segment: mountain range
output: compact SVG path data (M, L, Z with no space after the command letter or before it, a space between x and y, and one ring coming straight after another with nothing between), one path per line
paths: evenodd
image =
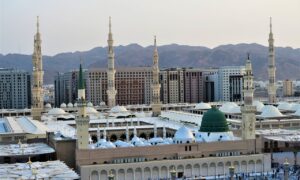
M199 67L203 68L208 67L215 67L237 65L244 65L248 53L250 53L250 57L252 61L253 71L256 80L267 80L268 52L268 47L254 43L252 44L222 45L214 48L210 48L199 46L192 46L173 44L160 46L158 47L159 55L159 62L160 68L177 67ZM83 60L83 64L85 68L100 67L107 67L107 47L97 47L87 51L81 51L62 53L52 56L43 56L44 80L46 84L53 84L55 74L59 72L66 72L78 68L80 61L80 56ZM115 66L151 66L152 62L153 46L143 47L137 44L131 44L124 46L121 45L114 47L115 53ZM294 49L290 47L275 47L275 57L277 70L276 73L277 79L300 79L300 49ZM32 59L31 55L15 54L10 54L4 55L0 54L0 68L13 68L22 69L28 71L32 71Z

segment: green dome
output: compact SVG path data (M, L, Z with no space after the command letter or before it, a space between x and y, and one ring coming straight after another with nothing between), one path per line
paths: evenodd
M200 132L225 132L229 131L228 124L226 119L224 113L219 110L215 107L213 107L205 113L204 114L202 118L202 124L201 122Z

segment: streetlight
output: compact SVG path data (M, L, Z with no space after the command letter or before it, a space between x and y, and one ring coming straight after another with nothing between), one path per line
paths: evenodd
M230 180L234 180L235 168L234 166L230 166L229 169Z
M171 176L171 180L175 180L176 178L176 173L175 166L173 166L173 168L170 172Z

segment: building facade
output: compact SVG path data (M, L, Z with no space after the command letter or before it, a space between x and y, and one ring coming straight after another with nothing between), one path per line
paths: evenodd
M289 96L293 96L294 93L293 88L293 83L292 81L287 79L288 80L284 80L283 83L283 96L287 97Z
M217 86L218 89L216 95L217 93L216 101L230 101L231 96L235 95L236 98L237 94L238 91L242 100L242 88L243 83L240 81L242 81L242 77L245 73L245 67L243 66L225 66L218 69L218 80ZM234 86L238 86L239 87L234 87ZM232 90L232 95L231 92L231 88ZM230 83L231 81L232 83L232 84Z
M31 106L31 77L29 73L24 71L12 69L0 69L0 108L3 109L21 109L30 108Z

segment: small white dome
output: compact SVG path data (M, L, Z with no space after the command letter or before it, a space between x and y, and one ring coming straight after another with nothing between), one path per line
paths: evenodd
M211 105L207 103L202 102L198 104L197 104L194 109L196 109L199 110L197 109L202 110L206 110L211 108Z
M271 105L266 105L268 106L265 106L262 110L261 116L267 118L275 117L279 117L283 116L279 110L275 107Z
M100 101L100 106L105 106L106 104L106 103L102 101L101 103Z
M265 105L261 102L257 100L253 101L252 105L255 106L256 106L256 110L260 112L261 112L264 106Z
M55 108L51 109L48 113L48 115L63 115L67 113L63 110L64 109L59 108Z
M63 103L59 106L62 108L66 108L66 104L64 103Z
M123 106L116 106L112 108L111 108L110 112L114 113L127 112L129 111Z
M88 102L87 105L87 107L93 107L93 104L90 102Z
M68 103L67 106L69 108L73 108L73 104L72 103Z
M300 109L300 104L294 104L293 106L292 104L291 110L294 111L298 111L296 110Z
M50 103L47 103L45 106L45 108L51 108L52 107Z
M287 102L283 102L279 103L279 104L277 108L281 110L291 110L292 108L292 104L291 104Z
M86 110L87 114L98 114L99 113L95 108L91 107L87 107Z
M228 102L224 104L218 109L221 111L225 113L236 113L239 107L236 103L232 102ZM238 113L240 113L239 111Z
M102 142L101 146L105 146L107 148L116 148L115 143L114 145L111 141L107 141L103 143Z
M74 107L78 107L78 104L76 103L74 103Z
M189 143L194 142L195 139L193 134L191 130L184 126L180 128L176 131L176 132L174 136L174 142L177 143Z

